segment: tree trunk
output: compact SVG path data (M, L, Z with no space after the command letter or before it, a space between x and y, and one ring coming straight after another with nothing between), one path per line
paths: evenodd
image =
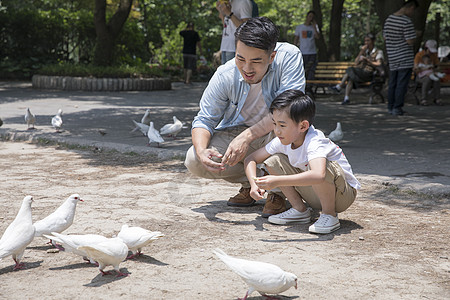
M106 19L106 0L95 0L94 22L97 38L97 42L94 54L94 65L105 66L110 65L113 61L115 41L123 27L129 15L133 0L120 0L119 6L116 11L107 24Z
M332 0L332 6L330 22L329 41L328 46L329 44L329 48L328 56L330 61L336 61L340 60L340 55L341 33L341 23L344 0Z
M312 0L313 4L313 10L315 11L316 15L316 21L319 27L321 33L320 37L317 41L316 43L318 50L318 61L328 61L327 47L322 30L323 18L320 2L320 0Z

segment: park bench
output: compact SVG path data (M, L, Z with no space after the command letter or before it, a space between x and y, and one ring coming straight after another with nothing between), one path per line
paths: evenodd
M348 67L354 66L354 62L319 62L316 68L315 76L315 80L307 80L307 87L306 89L314 98L316 94L318 89L322 88L323 93L325 94L328 88L337 84L340 83L342 78L346 71ZM381 92L386 79L385 72L380 67L380 70L376 70L373 76L372 81L359 84L357 85L361 88L365 87L370 88L372 92L369 99L369 103L372 103L377 95L381 100L381 102L385 102L384 97Z

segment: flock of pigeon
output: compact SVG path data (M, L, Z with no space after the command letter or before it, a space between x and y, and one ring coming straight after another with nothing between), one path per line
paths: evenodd
M51 123L55 130L59 133L63 123L62 116L62 109L59 109L56 115L52 117L51 122ZM31 112L29 108L27 108L27 109L24 119L25 117L25 123L26 121L28 127L26 128L29 130L35 129L36 116L32 113Z
M52 244L61 251L71 252L82 257L91 263L98 264L101 274L111 274L104 271L105 267L112 265L120 277L129 275L119 271L119 264L127 258L130 259L142 254L142 248L158 238L165 236L160 232L154 232L138 227L130 227L127 225L123 225L117 237L109 238L99 235L92 234L76 235L65 235L61 233L72 225L74 219L76 207L79 201L85 201L77 194L73 194L59 207L51 214L33 224L31 206L33 200L33 196L26 196L23 200L21 207L13 222L8 226L0 240L0 260L11 255L15 263L14 270L23 268L23 263L21 263L21 259L27 246L32 242L35 237L45 237L50 239ZM127 256L130 250L132 254Z
M150 118L150 111L148 108L145 113L140 122L136 122L135 120L132 120L135 126L132 132L139 131L145 136L147 136L149 140L148 145L149 145L153 142L157 143L159 148L159 144L165 142L161 135L170 136L175 139L177 134L184 128L183 123L179 120L178 120L176 116L173 116L173 123L170 123L163 126L159 131L155 128L153 123Z
M35 237L44 237L50 239L51 243L61 251L71 252L94 264L98 264L98 268L103 275L112 273L104 270L106 266L112 266L119 276L125 276L129 274L120 272L119 266L126 258L130 259L141 254L142 248L157 239L164 236L161 232L154 232L138 227L130 227L124 224L116 237L109 238L99 235L92 234L74 235L60 234L72 225L74 219L76 206L79 201L85 201L77 194L73 194L58 208L51 214L43 219L33 223L31 206L33 201L33 196L26 196L23 200L21 207L13 222L8 226L0 240L0 260L11 255L15 263L14 270L20 269L24 266L21 262L26 247L32 242ZM228 255L219 248L213 251L227 266L241 277L249 285L244 299L257 290L261 295L282 293L292 287L297 288L297 275L285 271L273 264L236 258ZM127 256L131 251L132 255Z

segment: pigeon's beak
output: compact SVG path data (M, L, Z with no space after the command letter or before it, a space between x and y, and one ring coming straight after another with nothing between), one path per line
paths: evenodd
M84 202L84 200L80 198L79 201Z

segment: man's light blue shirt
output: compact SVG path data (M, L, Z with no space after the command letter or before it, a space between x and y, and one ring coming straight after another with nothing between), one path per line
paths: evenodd
M192 128L205 128L213 135L215 130L219 130L235 126L245 125L243 119L240 114L251 86L244 79L240 73L235 63L235 58L225 64L219 67L211 79L202 96L200 103L200 111L194 119L192 124ZM276 52L275 58L261 82L262 92L267 107L269 108L274 98L286 90L295 89L305 92L305 82L303 62L302 56L300 50L294 45L287 43L277 43L275 50Z

